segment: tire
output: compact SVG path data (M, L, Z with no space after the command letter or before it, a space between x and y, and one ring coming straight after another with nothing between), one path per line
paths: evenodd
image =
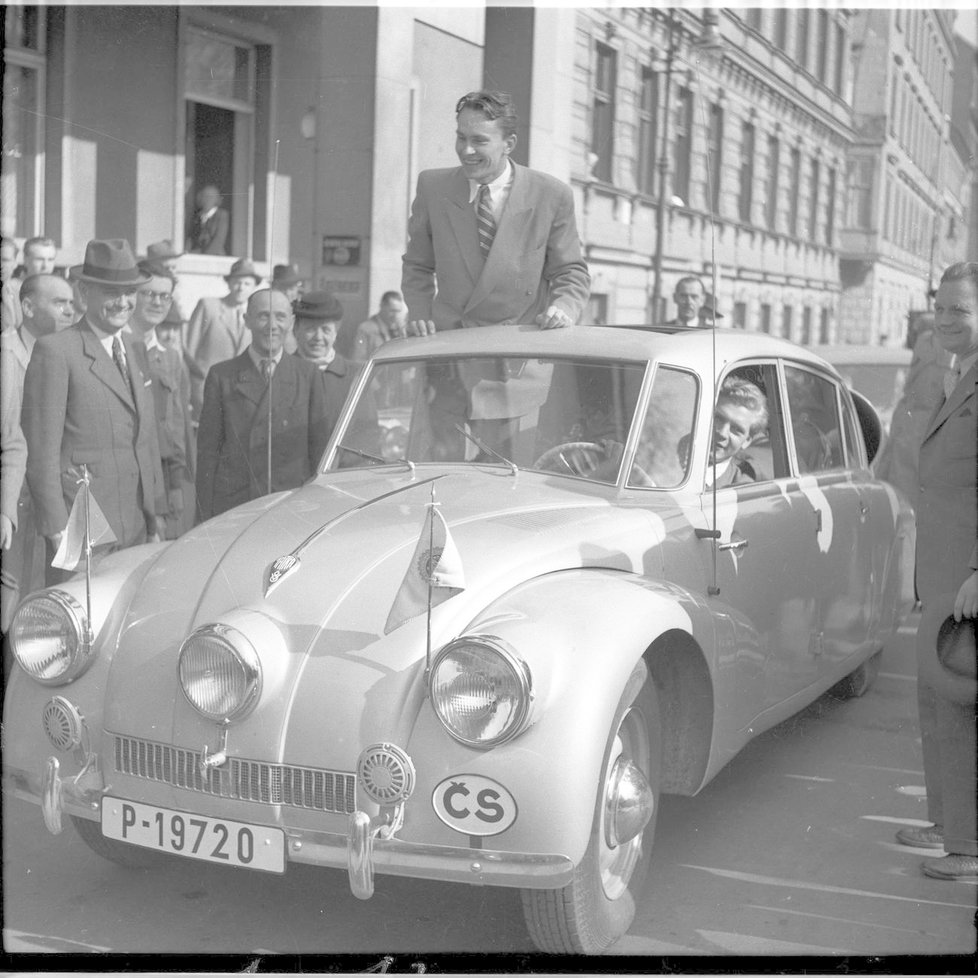
M880 671L882 656L882 649L873 655L842 680L829 690L829 694L835 698L845 700L862 697L870 690L875 683Z
M102 835L100 823L76 816L70 815L71 820L78 834L88 847L100 857L129 869L145 869L158 868L163 858L160 854L155 852L107 838Z
M626 684L609 733L596 801L590 842L570 884L555 890L521 889L521 899L527 929L536 947L547 953L600 953L625 934L634 919L636 904L648 872L660 798L661 744L659 710L655 688L644 662L640 661ZM630 841L612 849L606 843L604 833L604 799L606 782L619 756L625 756L643 771L654 795L653 815L643 831Z

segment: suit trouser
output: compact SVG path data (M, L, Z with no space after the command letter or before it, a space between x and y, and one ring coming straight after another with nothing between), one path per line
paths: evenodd
M932 822L943 826L945 839L944 848L947 853L978 855L978 828L976 824L976 769L978 765L975 704L950 701L918 674L918 703L928 815Z

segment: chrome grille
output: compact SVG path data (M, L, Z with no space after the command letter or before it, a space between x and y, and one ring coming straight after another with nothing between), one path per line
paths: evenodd
M355 812L355 774L232 758L221 768L212 768L203 776L199 769L200 752L133 738L114 735L115 770L120 773L225 798L344 814Z

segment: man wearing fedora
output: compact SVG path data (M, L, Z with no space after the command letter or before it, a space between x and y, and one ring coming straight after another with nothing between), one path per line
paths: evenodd
M944 849L946 856L924 860L923 873L940 880L978 882L978 831L976 827L976 766L974 618L978 617L978 480L976 476L978 433L978 261L951 265L943 274L934 302L936 339L953 358L943 397L926 425L919 453L917 513L916 587L923 608L917 636L918 699L929 826L903 828L897 834L898 842L919 848ZM970 648L955 664L945 656L962 642L964 628L971 629Z
M285 294L291 304L299 298L304 280L299 274L297 264L278 264L273 266L273 273L270 287Z
M324 389L315 367L301 358L285 354L284 341L293 324L293 310L282 292L263 288L250 297L246 315L251 344L238 356L213 366L206 379L198 438L196 484L199 520L205 520L266 494L296 488L314 474L328 439ZM269 475L269 436L271 440L271 471Z
M127 548L157 535L157 514L165 514L167 506L163 484L150 379L143 352L125 329L135 308L136 291L148 278L139 271L128 242L122 239L89 241L83 264L71 270L87 309L82 319L65 330L37 339L25 377L22 424L28 447L27 480L33 498L37 531L47 539L49 583L55 583L65 575L49 566L65 529L84 465L91 476L91 490L117 539L110 549Z
M224 297L207 297L200 299L190 318L183 341L184 353L191 380L191 400L193 421L199 422L203 398L204 383L208 370L216 363L230 359L244 352L249 347L249 336L245 321L246 306L249 297L262 281L250 259L236 260L225 277L229 290Z

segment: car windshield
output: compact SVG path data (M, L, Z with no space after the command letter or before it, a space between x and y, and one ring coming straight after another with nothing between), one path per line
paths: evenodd
M644 375L646 363L556 358L483 357L458 359L421 359L374 362L368 380L330 455L329 469L399 463L470 462L549 471L609 484L617 482Z

